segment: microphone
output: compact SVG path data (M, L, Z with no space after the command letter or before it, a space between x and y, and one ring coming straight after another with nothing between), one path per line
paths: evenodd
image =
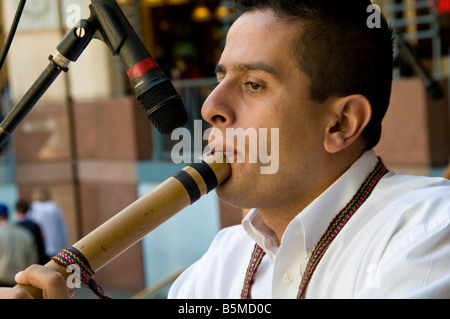
M57 47L58 51L55 55L49 57L50 63L31 87L0 124L0 149L6 140L62 71L67 72L70 61L76 61L93 38L101 40L107 44L114 55L118 55L128 69L127 74L136 93L137 98L145 112L145 116L150 120L158 131L163 134L170 134L173 130L186 124L187 120L187 114L181 98L171 83L145 48L115 0L93 0L90 5L91 15L89 19L80 21L79 25L71 30Z
M119 55L127 70L127 74L135 91L137 98L144 110L146 118L149 119L158 131L163 134L170 134L175 128L182 127L186 124L188 117L181 98L170 81L147 50L118 5L115 0L92 0L90 7L91 15L88 20L93 23L97 30L93 37L101 40L107 44L114 55Z

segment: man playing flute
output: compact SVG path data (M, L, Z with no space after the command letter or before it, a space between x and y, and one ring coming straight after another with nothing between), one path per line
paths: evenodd
M384 19L369 24L372 4L369 0L330 1L324 0L236 0L237 19L229 31L225 47L216 69L218 85L205 102L202 111L203 118L222 133L228 128L279 128L279 169L274 174L261 174L262 163L244 163L232 160L249 149L234 147L232 152L227 152L232 168L231 178L215 190L220 198L236 207L252 209L240 225L224 229L216 237L207 253L179 277L168 295L172 298L450 298L450 183L447 179L398 175L388 170L373 150L380 138L382 121L389 103L392 83L393 53L392 33ZM44 290L45 297L69 297L70 293L60 275L42 267L34 266L17 275L16 282L34 285ZM232 141L213 139L209 144L216 152L225 149ZM2 289L1 297L26 297L25 293Z

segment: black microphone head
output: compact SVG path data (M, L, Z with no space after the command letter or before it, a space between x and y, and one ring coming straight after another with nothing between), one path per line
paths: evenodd
M166 135L171 133L175 129L183 126L187 123L188 117L181 98L174 88L170 81L167 79L151 87L137 97L145 112L145 115L152 123L159 132Z

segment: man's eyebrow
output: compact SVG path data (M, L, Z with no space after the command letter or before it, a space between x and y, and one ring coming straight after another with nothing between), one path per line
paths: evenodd
M258 62L254 63L245 63L234 65L232 68L233 71L240 71L240 72L252 70L253 71L262 71L271 75L275 77L279 77L277 73L273 68L262 62ZM219 73L226 73L226 69L223 65L219 64L218 63L215 69L216 74Z
M226 73L225 71L225 67L223 65L219 64L217 64L215 68L215 72L216 74L219 73Z

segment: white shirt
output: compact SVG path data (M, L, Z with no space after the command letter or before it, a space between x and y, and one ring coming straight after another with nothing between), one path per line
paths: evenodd
M399 175L389 171L379 182L369 197L335 238L319 263L307 287L304 298L450 298L450 181L442 178L436 178ZM230 227L220 231L204 256L184 272L173 285L169 293L169 298L240 298L246 271L256 242L265 250L266 255L256 273L251 294L252 298L296 298L301 278L313 250L333 219L355 194L378 162L374 151L367 151L354 163L352 167L306 208L296 216L288 226L279 245L274 234L263 222L258 210L254 209L245 217L241 225Z
M68 247L68 239L66 227L62 210L55 202L50 200L45 202L37 201L32 202L30 209L29 216L30 219L38 224L42 232L46 254L51 257L55 255L63 249Z

